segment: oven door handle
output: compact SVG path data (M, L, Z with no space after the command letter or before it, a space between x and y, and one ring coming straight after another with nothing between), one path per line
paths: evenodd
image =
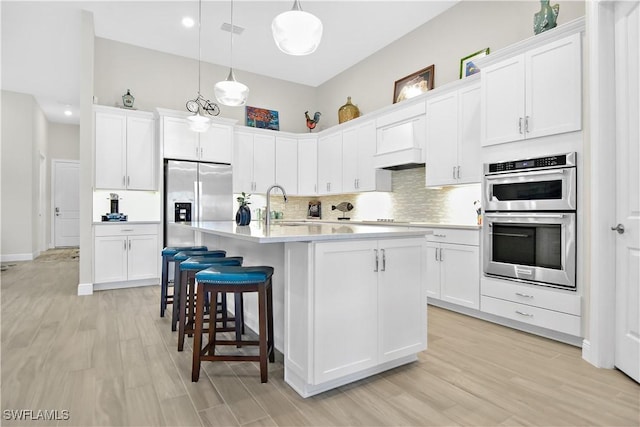
M514 173L502 173L494 175L485 175L485 180L495 180L516 177L523 177L541 175L564 175L567 169L553 169L549 170L533 171Z
M538 213L522 214L508 214L486 213L485 211L485 217L492 218L557 218L561 219L566 216L563 214L542 214Z

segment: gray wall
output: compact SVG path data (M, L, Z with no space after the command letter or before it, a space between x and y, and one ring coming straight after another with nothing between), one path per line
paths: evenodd
M70 160L79 160L80 156L80 137L79 135L80 129L78 125L65 124L49 122L48 125L49 152L49 159Z

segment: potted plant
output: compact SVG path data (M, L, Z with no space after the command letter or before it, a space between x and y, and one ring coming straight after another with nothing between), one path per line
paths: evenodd
M240 196L237 197L237 202L239 203L239 207L235 218L237 225L242 226L248 225L251 220L251 212L248 206L251 202L249 200L251 194L247 194L243 191Z

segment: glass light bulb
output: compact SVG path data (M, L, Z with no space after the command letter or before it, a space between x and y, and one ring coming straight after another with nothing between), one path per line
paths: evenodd
M249 88L245 85L232 78L228 78L227 80L221 81L215 84L214 89L214 93L217 100L222 104L228 106L241 106L246 104L249 92Z
M208 130L210 126L210 121L208 117L202 116L199 112L187 118L189 127L192 131L199 132L204 132Z
M277 15L272 22L272 33L276 44L281 51L287 54L298 56L307 55L313 53L319 45L322 37L323 27L322 23L319 18L307 12L299 10L291 10Z

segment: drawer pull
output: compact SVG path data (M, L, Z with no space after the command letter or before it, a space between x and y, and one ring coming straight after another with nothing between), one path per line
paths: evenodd
M518 296L526 298L534 298L534 296L532 295L525 294L518 292L514 293Z
M133 229L123 229L120 231L125 232L132 232L135 230Z
M529 317L533 317L533 314L531 314L519 311L520 310L515 310L516 313L523 316Z
M444 234L435 234L432 236L437 237L441 237L443 238L447 236Z

